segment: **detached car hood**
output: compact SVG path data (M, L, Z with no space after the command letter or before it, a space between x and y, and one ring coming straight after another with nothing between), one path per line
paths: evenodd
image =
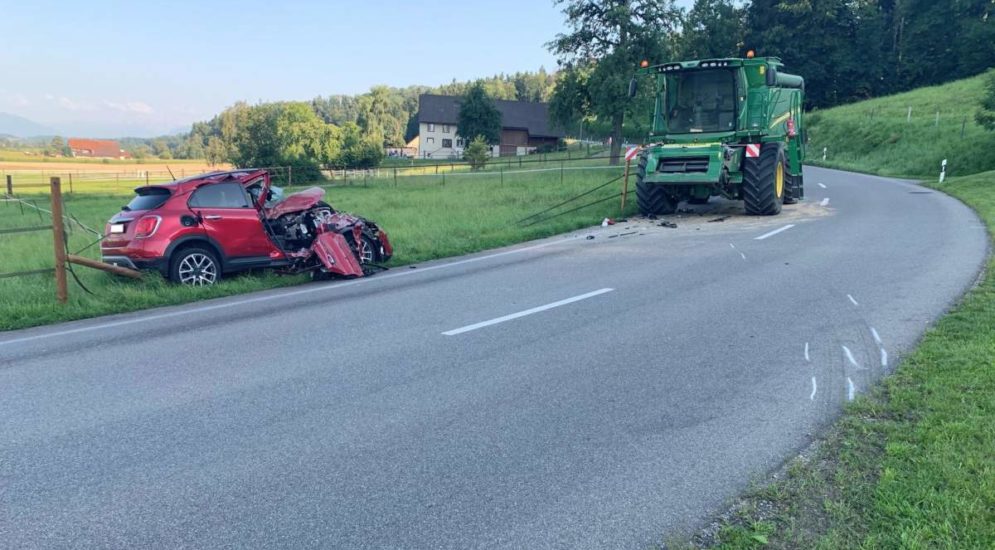
M272 207L264 210L264 214L267 219L275 219L285 214L307 210L320 202L326 192L318 187L312 187L290 195L283 200Z

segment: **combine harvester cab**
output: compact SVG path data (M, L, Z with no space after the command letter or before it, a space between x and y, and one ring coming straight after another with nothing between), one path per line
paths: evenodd
M745 58L714 59L668 63L652 66L644 60L637 74L655 77L655 105L650 136L638 159L636 175L637 202L642 215L671 214L681 201L704 205L712 195L743 201L746 213L753 215L772 215L780 213L782 204L792 204L804 196L802 165L805 153L803 107L804 81L802 77L781 72L782 62L774 57L754 58L751 50ZM636 96L637 80L633 77L629 91L630 98Z

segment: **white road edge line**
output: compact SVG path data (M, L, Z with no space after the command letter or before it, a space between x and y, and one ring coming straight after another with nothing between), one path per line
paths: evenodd
M850 377L847 377L848 393L848 400L851 401L854 399L855 389L854 384Z
M792 228L796 225L794 224L789 224L782 227L764 234L755 238L755 240L763 240L775 235Z
M827 187L826 185L820 182L818 184L821 188L826 189Z
M747 259L745 254L741 252L740 253L740 254L743 260L746 260Z
M318 292L334 290L356 285L379 281L477 262L498 257L539 249L566 242L573 239L559 239L553 241L507 251L411 270L380 275L370 278L356 279L340 283L310 286L298 290L261 296L190 309L141 317L66 330L0 341L0 347L8 345L43 339L99 330L140 323L229 308L252 303L262 302Z
M853 296L849 294L847 294L847 298L856 306L859 306L859 303L855 300Z
M846 346L841 346L845 354L847 359L855 368L863 370L864 368L859 365L856 361L850 349Z
M810 396L810 400L814 400L817 390L817 386L816 379L814 376L811 378L812 384L812 391Z
M442 334L448 336L453 336L527 316L587 299L613 291L613 287L601 289L533 308L510 314L443 332Z
M820 205L824 207L829 205L830 199L827 197L826 196L820 203Z
M806 361L810 362L809 348L809 344L810 343L806 342L804 348L804 356Z

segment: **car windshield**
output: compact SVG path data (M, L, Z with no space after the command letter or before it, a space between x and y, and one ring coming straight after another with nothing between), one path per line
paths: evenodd
M692 133L730 131L735 129L736 113L736 97L734 71L726 69L692 70L667 76L667 124L669 133Z

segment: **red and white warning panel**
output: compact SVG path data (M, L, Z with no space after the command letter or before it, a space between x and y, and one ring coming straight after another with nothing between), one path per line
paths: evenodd
M758 158L760 154L760 144L746 144L746 158Z
M633 160L638 154L641 148L637 146L633 146L627 148L625 155L625 159L627 162Z

